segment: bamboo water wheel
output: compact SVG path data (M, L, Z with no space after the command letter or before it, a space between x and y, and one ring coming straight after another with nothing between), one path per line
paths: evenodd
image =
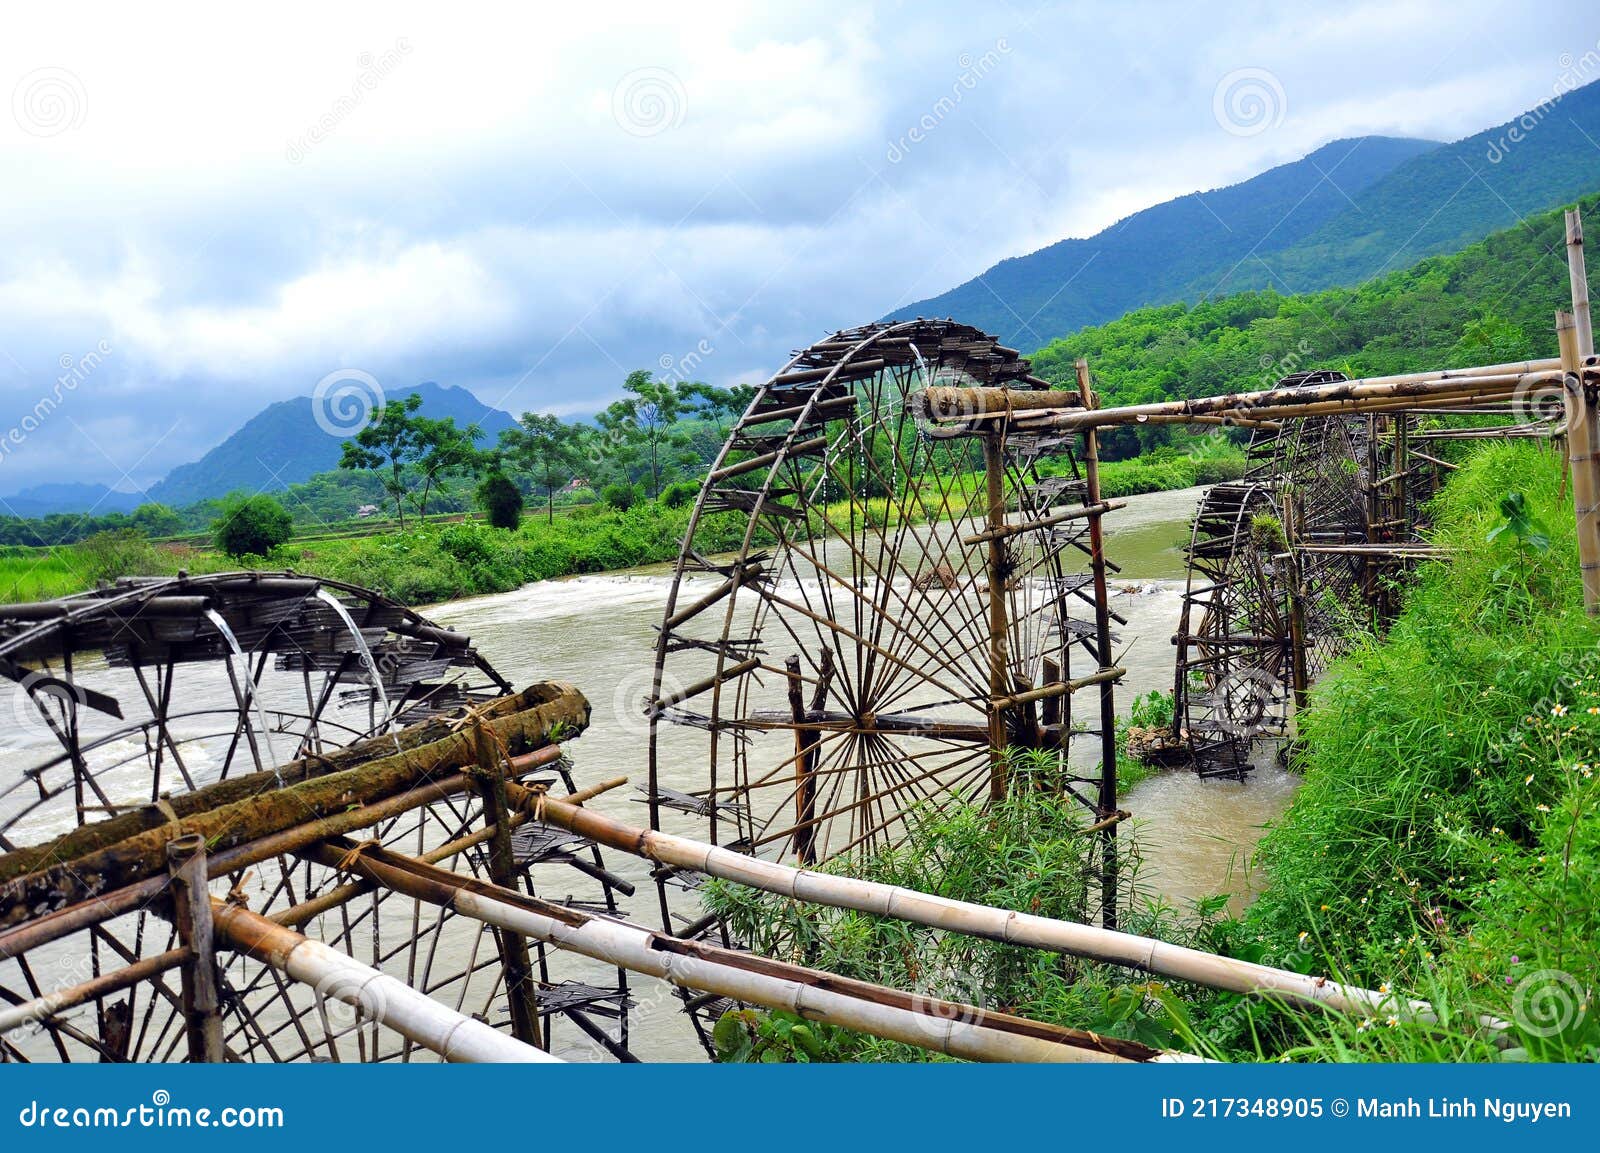
M964 324L921 320L843 330L801 352L761 387L709 473L690 522L659 635L651 701L651 816L656 828L671 822L756 856L799 864L858 858L902 843L910 811L984 800L1005 790L1004 748L1039 750L1029 761L1099 813L1098 712L1074 713L1072 678L1097 684L1112 655L1097 631L1085 477L1067 437L981 435L982 413L957 429L931 425L907 398L931 383L1046 388L1016 352ZM715 928L673 909L673 885L693 883L668 872L663 878L662 913L670 929L702 934ZM723 1007L712 1005L697 1016L705 1024Z
M1209 489L1192 523L1185 594L1178 633L1174 691L1177 734L1201 776L1243 777L1249 770L1252 744L1285 736L1294 700L1356 637L1390 620L1398 605L1396 584L1414 557L1397 547L1418 542L1427 500L1440 483L1437 462L1408 456L1408 437L1420 416L1402 411L1389 414L1330 415L1293 420L1253 432L1242 481ZM1321 371L1286 376L1276 387L1329 384L1346 379L1339 372Z
M368 589L294 574L236 573L125 582L51 603L0 607L0 673L7 679L7 770L0 782L0 868L63 833L113 819L164 823L184 795L309 757L329 757L356 742L400 744L396 726L417 724L499 698L511 688L463 637ZM382 888L351 886L348 874L306 858L284 854L231 877L234 891L249 906L499 1028L509 1022L506 984L493 934L484 925ZM333 991L291 982L237 951L221 955L224 1043L230 1061L434 1059L430 1054L335 999ZM184 1022L176 974L156 967L145 980L0 1036L0 1058L11 1060L159 1061L184 1058ZM177 931L152 900L137 910L0 961L0 1009L135 966L156 964L176 947ZM557 1044L625 1056L629 1032L626 974L538 946L532 958L541 1025ZM514 835L515 885L587 908L615 913L618 885L593 842L531 822ZM484 828L484 800L460 792L410 810L363 834L385 848L424 856ZM558 794L576 791L570 765L554 758L533 777ZM488 850L476 840L449 857L461 871L488 878ZM0 908L0 926L26 924L40 909Z

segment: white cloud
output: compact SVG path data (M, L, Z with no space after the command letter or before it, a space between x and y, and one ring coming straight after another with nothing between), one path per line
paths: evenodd
M722 382L758 377L817 335L942 291L1002 258L1096 230L1156 201L1242 179L1339 137L1379 131L1451 138L1504 119L1549 94L1559 54L1591 49L1597 31L1576 3L1529 16L1480 0L1306 14L1264 3L1220 13L1199 5L816 7L645 4L487 9L430 5L280 5L268 21L210 4L152 13L122 4L69 11L35 5L12 13L0 52L0 90L43 68L67 70L82 87L75 128L43 136L0 114L0 406L18 407L52 379L59 358L109 338L118 354L84 391L80 425L145 481L200 453L266 402L304 393L329 369L356 365L398 384L429 378L469 386L490 402L585 413L615 393L622 372L711 343L702 372ZM1212 118L1212 88L1225 72L1249 65L1278 76L1288 102L1279 128L1245 140L1220 131ZM40 479L118 479L95 452L75 451L73 425L57 420L27 446ZM664 77L666 130L617 123L618 82L641 70ZM972 58L996 57L954 106L943 107ZM931 114L936 125L895 164L885 152Z

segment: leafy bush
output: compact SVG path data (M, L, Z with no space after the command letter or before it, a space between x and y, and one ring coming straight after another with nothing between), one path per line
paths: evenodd
M219 517L212 527L215 546L230 557L267 556L290 539L293 528L291 515L278 501L264 494L251 495L233 494L224 500Z
M690 481L679 481L669 485L662 491L659 500L666 507L675 509L685 507L693 503L700 491L701 486L698 482Z
M160 571L160 555L141 532L130 528L98 533L82 542L72 550L72 566L88 586L130 575L151 575Z
M600 493L601 499L606 506L618 511L627 511L641 500L641 491L638 485L618 483L605 486Z

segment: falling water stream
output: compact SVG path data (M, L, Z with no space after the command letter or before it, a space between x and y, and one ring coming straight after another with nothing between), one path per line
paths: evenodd
M273 766L275 773L280 771L282 763L273 746L266 711L257 693L254 679L250 671L249 663L235 635L225 619L215 609L206 609L205 614L226 640L232 652L227 658L230 667L234 667L235 658L239 658L242 665L242 678L240 682L254 712L260 736L265 746L268 763Z
M382 677L365 638L342 602L327 588L318 588L316 596L336 612L351 634L368 672L382 707L382 719L375 731L392 731L392 710L383 683ZM394 734L394 739L397 751L403 752L398 735Z

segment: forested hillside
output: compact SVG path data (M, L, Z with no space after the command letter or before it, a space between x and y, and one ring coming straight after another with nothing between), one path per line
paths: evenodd
M1330 144L1300 161L1231 187L1170 202L1139 213L1087 240L1066 240L1024 257L1007 260L951 292L898 309L894 316L953 316L983 328L1026 351L1089 324L1102 323L1130 309L1265 287L1293 293L1351 284L1459 248L1600 187L1600 88L1590 83L1511 121L1447 145L1372 137Z
M1340 369L1352 377L1555 355L1554 310L1569 306L1562 211L1538 215L1453 255L1433 257L1359 286L1291 296L1268 290L1244 292L1194 305L1179 303L1142 309L1051 343L1034 356L1035 371L1054 382L1070 382L1076 357L1088 357L1105 402L1126 404L1269 387L1286 374L1313 368ZM1165 442L1172 425L1116 430L1111 448L1120 455ZM1580 202L1586 218L1600 220L1600 194Z

